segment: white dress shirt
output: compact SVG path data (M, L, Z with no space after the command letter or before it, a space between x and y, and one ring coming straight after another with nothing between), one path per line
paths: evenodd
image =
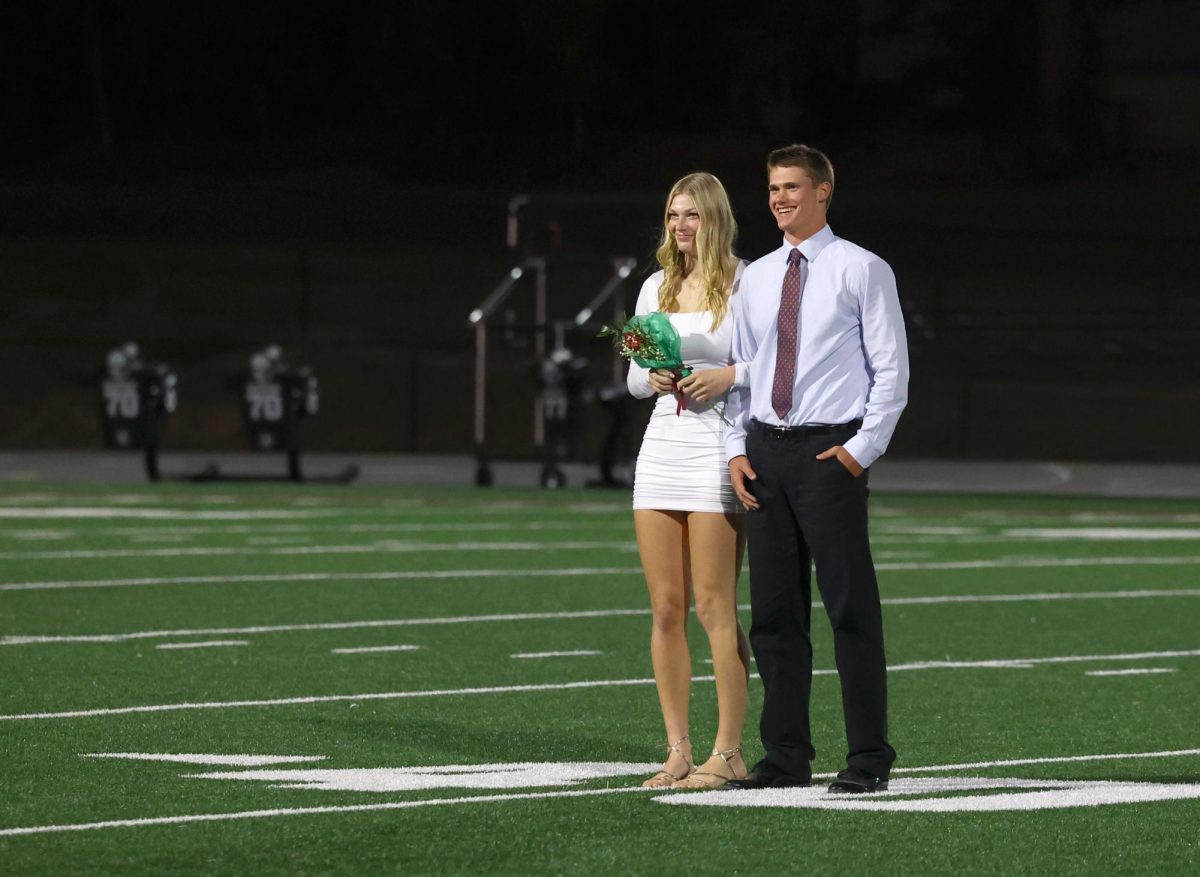
M835 236L828 225L797 246L810 264L801 300L792 408L782 421L770 405L776 358L778 312L788 254L793 247L789 243L752 263L743 274L739 295L731 299L733 323L732 361L748 364L747 373L729 393L726 415L734 425L725 432L726 459L745 454L746 430L750 418L769 425L838 424L862 418L862 428L843 446L865 469L885 452L907 399L908 353L902 313L892 270L881 258L858 246Z

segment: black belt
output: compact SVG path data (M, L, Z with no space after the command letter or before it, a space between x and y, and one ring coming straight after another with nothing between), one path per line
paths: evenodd
M818 423L793 426L780 426L768 424L752 419L749 424L750 430L775 439L801 439L811 436L839 433L858 430L862 424L861 419L842 424L828 424Z

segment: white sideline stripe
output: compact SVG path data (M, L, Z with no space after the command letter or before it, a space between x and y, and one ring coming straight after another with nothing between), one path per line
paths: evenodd
M128 753L81 753L79 757L86 758L130 760L206 765L255 767L281 764L302 763L326 760L326 756L229 755L193 754Z
M1170 673L1177 672L1177 668L1132 668L1121 670L1107 670L1087 671L1086 675L1093 676L1117 676L1134 675L1157 674Z
M248 646L249 642L245 640L213 640L211 641L198 641L174 643L165 643L156 645L155 648L161 650L227 647Z
M446 543L404 542L387 540L376 543L263 548L222 547L165 548L159 549L111 549L22 552L0 552L0 560L36 560L219 556L307 555L384 553L405 553L483 551L614 550L636 550L636 543L630 540L587 541L457 542Z
M55 580L51 581L1 583L0 591L205 584L222 584L264 582L304 582L475 577L595 575L641 575L641 567L608 567L526 570L484 569L411 571L308 573L286 573L247 575L228 575ZM876 564L876 569L884 571L912 571L952 569L1053 568L1061 567L1167 565L1200 565L1200 556L1160 556L1154 557L1034 558L938 562L885 562Z
M111 643L145 639L185 636L261 634L302 631L333 630L536 620L561 620L650 615L650 608L617 609L416 618L313 623L235 628L181 629L131 632L112 634L48 635L7 635L0 637L0 646L67 643ZM1161 589L1156 590L1043 593L991 595L948 595L881 599L882 605L933 605L937 604L1042 601L1088 599L1132 599L1162 597L1200 597L1200 589ZM743 611L751 609L747 603L736 607ZM576 574L594 574L593 571L576 571Z
M591 650L575 650L571 651L556 651L521 653L515 653L510 655L511 658L518 659L537 659L555 657L588 656L598 656L603 655L603 651Z
M396 645L391 645L367 647L343 648L330 649L332 654L351 654L370 653L393 652L404 652L420 650L423 646L411 644L400 644Z
M635 785L614 788L469 796L366 804L194 814L69 824L57 824L0 829L0 837L165 825L174 825L201 822L228 821L285 816L400 810L421 807L579 797L652 791ZM953 770L964 770L1008 766L1154 758L1183 757L1200 755L1200 749L1133 753L1114 753L1093 755L1019 759L903 768L893 768L892 774ZM814 778L832 778L835 774L814 774Z
M641 574L641 567L593 567L588 568L534 569L530 570L486 569L362 572L310 573L291 573L244 575L153 577L98 580L72 580L0 584L0 591L43 590L171 585L246 583L257 582L300 582L402 580L508 577L550 577Z
M0 715L0 721L15 721L66 718L81 718L146 713L248 707L301 705L353 701L391 700L414 698L533 692L647 685L656 684L653 678L637 679L597 680L454 689L416 690L338 695L320 695L222 702L176 703L55 712ZM1043 664L1108 661L1128 661L1170 657L1199 657L1200 649L1183 651L1166 651L1084 656L1062 656L969 661L925 661L889 666L889 672L937 669L988 668L1020 668ZM713 675L692 676L692 682L716 681ZM836 671L832 669L813 670L813 676L835 675Z

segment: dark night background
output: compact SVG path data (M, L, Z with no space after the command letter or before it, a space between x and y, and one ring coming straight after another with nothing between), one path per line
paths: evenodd
M1200 297L1192 265L1200 242L1200 10L1195 2L850 0L681 4L536 0L462 4L398 2L49 2L0 6L0 369L0 448L97 447L100 441L94 374L109 347L129 337L180 373L181 404L167 431L166 448L241 448L233 376L252 349L272 340L321 377L324 408L309 426L313 449L469 452L473 351L466 315L526 255L550 255L551 319L566 318L605 281L607 257L630 254L649 269L664 194L675 177L710 169L728 185L741 228L740 253L753 259L778 243L765 203L763 157L774 146L803 141L826 149L840 174L831 223L836 232L881 254L897 270L913 355L912 399L890 453L910 457L1196 460L1200 404ZM498 455L530 455L531 354L528 336L495 332L490 439ZM568 343L591 359L590 387L607 380L606 349L583 334ZM530 194L516 248L506 247L505 218L510 197ZM527 289L501 319L528 322ZM603 413L589 411L588 435L603 433Z

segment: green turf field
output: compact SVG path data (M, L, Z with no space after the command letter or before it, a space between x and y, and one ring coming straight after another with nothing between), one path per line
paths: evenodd
M625 495L608 492L242 485L58 486L8 484L0 493L0 874L739 873L743 874L1200 873L1200 508L1183 502L887 495L872 498L874 546L885 603L893 742L899 754L890 792L867 799L832 799L820 788L766 792L646 793L637 786L661 758L662 736L647 648L649 620ZM829 631L819 609L815 618L814 730L820 775L843 767L844 740ZM692 732L698 751L711 744L716 706L711 682L701 678L694 688ZM753 680L746 736L748 762L757 759L758 682ZM693 626L696 676L708 673L703 633Z

